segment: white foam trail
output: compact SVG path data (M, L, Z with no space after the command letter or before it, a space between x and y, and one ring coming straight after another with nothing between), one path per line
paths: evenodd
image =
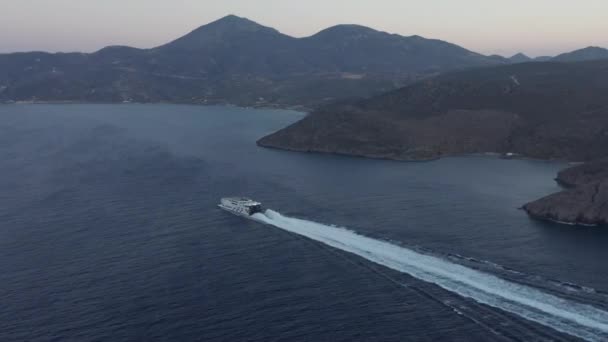
M568 334L592 341L608 340L608 312L588 305L561 298L534 288L507 281L492 275L462 266L437 257L427 255L387 242L366 237L349 230L304 220L287 217L268 209L265 214L254 214L253 219L323 243L341 250L355 254L376 263L437 285L447 290L472 299L478 302L504 310Z

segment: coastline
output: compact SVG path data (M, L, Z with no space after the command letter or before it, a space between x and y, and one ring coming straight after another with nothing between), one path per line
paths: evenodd
M388 154L358 153L354 151L335 151L277 146L263 143L262 138L255 143L260 147L293 152L316 154L323 154L346 157L403 162L431 162L444 158L457 157L480 156L505 159L512 159L567 163L572 166L563 170L567 170L574 167L588 164L584 162L555 158L545 158L531 157L510 152L505 153L497 152L457 153L439 155L430 157L417 157L413 155L395 155ZM105 102L61 101L18 101L16 102L4 102L0 104L9 105L115 105L161 104L205 106L229 106L247 109L286 110L294 111L305 115L310 113L310 109L303 106L272 105L246 106L229 103L172 102ZM558 175L554 180L565 190L528 203L521 207L531 218L554 223L574 226L597 227L605 224L601 222L584 223L578 220L565 220L556 218L551 214L530 208L531 205L540 201L546 201L553 196L560 194L566 194L577 189L579 185L565 181ZM559 202L553 205L559 212ZM592 198L585 201L592 202Z
M287 110L306 114L310 113L313 109L302 105L284 105L280 104L258 105L242 105L230 103L217 102L200 103L202 102L178 102L160 101L140 102L130 101L116 102L110 101L106 102L102 101L98 102L84 101L69 101L6 101L0 102L0 105L130 105L128 104L136 105L155 104L178 105L207 106L217 106L236 107L246 109L275 110Z
M447 154L429 158L416 158L364 153L352 153L340 151L323 151L316 149L304 149L288 147L279 147L272 144L266 144L258 140L257 145L266 148L281 150L289 152L324 154L360 158L401 162L432 162L443 158L460 157L484 157L497 158L509 160L513 159L546 162L561 162L569 164L554 179L563 190L539 199L531 201L523 205L519 209L524 210L532 219L564 225L584 227L601 227L607 224L601 215L596 217L591 214L598 210L595 202L599 190L592 192L582 190L584 185L567 182L560 177L564 171L583 167L594 162L583 162L564 159L531 157L519 154L492 152L470 153ZM572 202L578 203L573 210Z
M265 148L290 152L316 154L322 154L343 156L366 159L383 160L401 162L427 162L436 161L444 158L461 157L491 157L508 160L525 160L545 162L562 162L572 166L585 164L587 162L574 161L558 158L542 158L526 156L521 154L509 155L509 153L493 152L483 152L461 153L444 154L428 158L422 157L418 158L414 157L404 157L386 155L359 153L354 153L335 151L323 151L315 149L304 149L289 147L277 146L273 144L267 144L259 140L255 143L259 146Z
M589 224L580 222L576 222L562 221L558 219L536 215L530 212L524 207L520 209L526 211L528 215L532 218L536 220L548 222L557 224L570 226L575 227L592 228L596 228L601 226L603 225L598 223L596 224Z
M428 158L403 158L393 157L385 155L360 154L335 151L324 151L303 149L289 148L280 147L269 145L261 144L258 139L256 143L257 146L270 149L288 152L312 154L327 155L365 159L380 160L400 162L430 162L438 160L446 156Z

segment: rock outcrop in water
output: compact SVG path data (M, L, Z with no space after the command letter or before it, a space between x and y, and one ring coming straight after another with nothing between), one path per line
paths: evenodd
M559 173L557 182L569 188L559 193L553 194L523 206L529 215L536 218L571 224L586 225L608 225L608 159L585 164L565 170Z

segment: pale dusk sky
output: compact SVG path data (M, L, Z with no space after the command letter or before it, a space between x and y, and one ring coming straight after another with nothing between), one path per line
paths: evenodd
M521 51L531 56L552 55L592 45L608 47L608 0L579 0L575 1L553 0L312 0L301 1L281 0L25 0L0 0L0 52L31 51L75 51L92 52L108 45L126 45L143 48L160 45L187 33L197 27L230 14L242 16L296 37L312 35L322 29L338 24L360 24L384 31L406 35L419 35L448 41L480 53L510 56Z

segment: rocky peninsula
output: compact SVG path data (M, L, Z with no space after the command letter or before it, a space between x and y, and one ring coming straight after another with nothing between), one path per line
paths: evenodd
M559 183L570 187L565 191L526 205L524 209L533 217L573 224L606 224L608 215L608 162L599 160L608 156L608 99L608 60L571 63L541 62L482 68L444 74L385 94L354 102L323 107L292 125L259 140L260 146L296 151L330 153L398 160L426 160L456 155L488 152L549 160L565 160L575 162L597 161L564 171L558 177Z
M532 217L563 223L578 225L608 225L608 159L602 160L588 163L564 170L558 174L557 181L567 188L563 191L527 204L522 208Z

